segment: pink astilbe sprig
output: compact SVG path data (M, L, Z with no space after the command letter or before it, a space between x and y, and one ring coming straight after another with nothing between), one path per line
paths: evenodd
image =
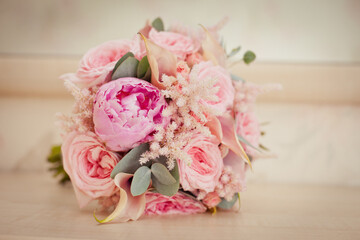
M234 172L231 166L224 166L222 173L219 179L219 182L214 191L219 197L223 198L228 201L232 201L231 200L236 193L246 190L246 184L244 179L238 174ZM208 194L204 191L199 191L197 195L197 199L200 200L204 199L204 197Z
M196 64L188 76L178 73L176 77L163 75L162 79L166 89L162 90L162 94L167 98L171 100L167 108L162 111L162 116L172 118L170 123L165 129L161 126L157 127L153 142L150 145L150 150L143 154L139 162L143 164L162 155L168 158L167 165L170 170L175 166L175 160L180 159L187 162L187 164L191 164L191 159L183 150L195 132L200 133L206 136L211 136L210 130L203 125L207 120L207 115L219 115L217 110L205 104L201 104L201 101L218 101L217 93L219 88L213 86L217 83L217 78L198 79L198 69Z
M281 90L282 86L279 84L268 84L260 85L248 82L237 81L233 81L236 92L235 94L234 107L235 112L247 112L253 108L255 102L257 97L262 94L267 93L274 90Z
M56 114L57 119L57 123L63 131L64 133L68 133L77 130L75 131L81 132L94 131L94 126L92 118L93 116L93 104L98 87L86 88L82 89L78 87L72 82L68 80L65 80L64 84L68 91L73 95L75 99L75 103L73 106L72 113L68 115L61 113Z

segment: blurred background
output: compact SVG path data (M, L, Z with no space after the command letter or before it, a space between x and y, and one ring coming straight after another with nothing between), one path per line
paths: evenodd
M161 16L166 27L173 23L182 22L197 28L199 23L208 26L214 25L224 17L229 17L229 23L220 31L228 50L241 45L244 51L250 49L257 54L257 61L249 66L239 64L230 70L248 81L259 83L282 83L284 91L271 93L260 97L257 112L261 122L271 122L262 128L267 133L261 142L276 154L277 158L260 160L254 163L254 172L249 174L249 181L264 183L300 183L346 185L360 185L360 1L356 0L225 0L189 1L134 0L130 1L50 0L0 0L0 171L28 171L45 172L48 166L45 160L51 145L62 141L54 124L56 112L70 112L73 101L58 77L63 73L74 72L82 55L90 48L108 40L120 38L132 38L147 20Z

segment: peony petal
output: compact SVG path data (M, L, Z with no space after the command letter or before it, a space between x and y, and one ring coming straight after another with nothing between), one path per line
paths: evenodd
M206 35L206 36L202 43L203 57L206 60L212 61L214 65L219 65L224 67L226 63L226 54L224 50L217 41L213 38L209 32L204 26L200 25L203 29Z
M223 134L221 124L219 120L216 116L210 116L208 122L204 125L207 127L208 127L212 135L216 136L219 141L221 142L223 138Z
M148 60L152 71L151 82L152 84L160 89L165 89L161 82L161 78L163 74L171 76L176 76L176 66L177 60L176 56L167 50L161 47L149 40L141 33L138 34L143 38L145 45L147 53Z
M115 209L109 216L102 220L98 220L94 215L95 219L100 223L105 223L111 221L116 218L121 222L125 222L131 220L136 220L143 214L145 207L146 200L145 199L145 194L140 195L135 197L131 195L130 189L130 185L129 180L134 174L120 173L115 176L114 180L115 184L119 187L120 191L120 199L118 204Z
M236 132L235 125L235 121L231 114L224 114L223 116L219 116L218 118L221 124L223 136L222 141L222 143L231 149L234 153L240 157L246 162L247 162L252 170L252 166L250 161L248 157L240 143L237 137Z

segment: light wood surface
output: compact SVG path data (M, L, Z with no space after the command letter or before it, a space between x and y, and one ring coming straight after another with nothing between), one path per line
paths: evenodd
M121 223L114 222L109 224L99 225L93 220L91 207L82 211L78 209L71 186L64 187L57 184L50 174L36 173L1 173L0 178L1 208L0 231L0 239L23 239L27 240L40 239L328 239L360 239L360 187L342 187L299 185L264 185L250 184L247 191L241 194L242 206L240 213L228 212L219 212L214 216L208 213L188 216L144 217L135 222Z

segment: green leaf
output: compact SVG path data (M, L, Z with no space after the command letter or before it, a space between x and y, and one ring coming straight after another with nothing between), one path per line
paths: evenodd
M149 150L149 145L148 143L144 143L129 151L117 164L112 171L110 176L113 178L120 172L128 173L130 174L134 174L136 170L142 166L139 161L140 158L143 153ZM151 162L147 162L144 166L150 166Z
M49 167L49 171L53 172L53 177L57 177L60 176L60 178L59 182L62 184L66 183L64 182L70 181L70 179L68 175L65 171L63 167L62 156L61 149L61 145L56 145L52 147L50 152L47 158L47 160L51 165L51 167Z
M149 67L144 77L141 78L146 81L151 82L151 68Z
M244 138L242 136L238 135L237 136L239 141L240 141L256 150L260 152L261 152L261 149L258 148L253 145Z
M243 57L244 62L247 64L249 64L254 61L256 57L255 53L252 52L252 51L249 51L245 52L245 53Z
M261 144L259 144L259 147L264 150L266 151L270 151L268 148Z
M164 31L164 25L162 19L159 17L155 19L152 23L152 27L153 27L158 31Z
M114 80L125 77L136 77L137 71L137 69L139 62L135 57L130 56L124 60L117 68L113 73L112 78L110 79Z
M147 166L143 166L139 168L138 168L134 174L132 181L130 191L131 189L131 194L134 196L138 196L146 192L150 184L151 175L151 171Z
M233 80L238 81L245 82L245 80L238 76L233 74L231 74L232 81Z
M122 62L124 62L127 58L131 56L132 57L134 57L134 54L131 52L127 52L126 54L121 57L115 65L113 71L112 70L112 75L113 75L115 71L119 66Z
M239 198L239 194L236 193L231 200L232 201L228 201L224 199L222 199L222 201L216 206L223 209L231 209L234 205L238 199Z
M231 50L231 52L226 56L229 58L235 56L241 49L241 48L239 45L238 47Z
M150 67L147 57L148 56L144 56L139 63L137 69L137 78L138 78L142 79L141 78L145 77L145 76L147 72Z
M168 196L172 196L175 195L178 191L180 183L179 182L179 171L177 163L175 163L175 168L170 171L171 175L175 178L176 182L176 183L169 185L162 184L153 174L152 176L152 185L158 193Z
M153 163L151 167L151 171L155 178L162 184L169 185L174 184L176 183L176 179L173 177L169 171L163 164L159 163Z

